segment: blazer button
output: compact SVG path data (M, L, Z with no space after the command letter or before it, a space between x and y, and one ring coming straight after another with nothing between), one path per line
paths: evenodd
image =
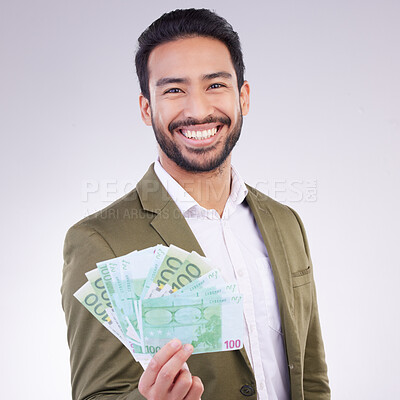
M245 396L251 396L255 394L255 391L253 387L249 385L243 385L240 390L241 394Z

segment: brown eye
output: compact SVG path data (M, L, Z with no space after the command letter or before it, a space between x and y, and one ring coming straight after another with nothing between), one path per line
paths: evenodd
M165 93L165 94L174 93L178 93L182 92L181 89L177 88L170 88L172 89L168 89Z
M209 87L212 89L217 89L222 87L226 87L225 86L219 83L214 83L216 84L213 84Z

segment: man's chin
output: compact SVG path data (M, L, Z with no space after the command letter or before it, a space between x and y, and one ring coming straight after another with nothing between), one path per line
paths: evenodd
M197 161L192 159L181 158L178 160L174 160L177 165L181 168L188 172L199 173L205 173L214 171L219 169L225 162L228 156L224 157L221 157L217 159L207 160L201 160Z

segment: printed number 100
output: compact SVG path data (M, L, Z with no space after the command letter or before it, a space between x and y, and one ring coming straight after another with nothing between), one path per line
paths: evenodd
M224 343L226 347L226 349L236 349L241 347L241 343L240 339L236 339L238 340L233 340L225 341Z

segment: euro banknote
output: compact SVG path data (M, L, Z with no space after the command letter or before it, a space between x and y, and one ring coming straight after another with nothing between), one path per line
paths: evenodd
M192 343L195 353L236 350L243 346L243 301L236 282L225 282L219 269L212 265L208 259L194 252L188 252L173 245L169 246L158 245L145 249L131 252L126 255L97 263L97 268L86 273L87 281L74 295L91 314L126 346L134 358L145 368L153 355L164 345L173 338L178 338L184 343Z

